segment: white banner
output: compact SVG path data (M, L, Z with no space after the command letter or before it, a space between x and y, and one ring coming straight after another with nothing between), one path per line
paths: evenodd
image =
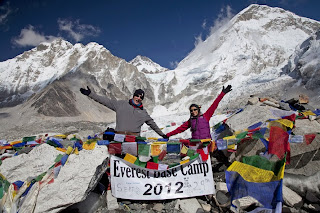
M171 199L187 197L192 197L211 194L215 194L215 189L210 158L206 162L202 162L199 158L190 163L188 163L171 168L167 170L153 170L140 167L130 163L122 159L112 155L110 165L112 195L117 198L137 200L152 200Z

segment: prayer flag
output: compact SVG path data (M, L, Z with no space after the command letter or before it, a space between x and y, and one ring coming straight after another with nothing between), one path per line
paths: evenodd
M137 159L138 158L132 155L127 153L124 158L124 160L133 164L134 164Z

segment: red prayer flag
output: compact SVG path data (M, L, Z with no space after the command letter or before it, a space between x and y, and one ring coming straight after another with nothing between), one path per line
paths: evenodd
M136 138L136 136L128 135L125 136L125 141L128 142L135 142Z
M197 153L199 153L201 155L202 161L207 161L209 155L207 153L206 155L203 149L197 149Z
M293 113L292 115L283 117L283 119L287 119L294 122L296 118L296 114Z
M315 134L307 134L309 135L305 135L305 138L307 145L311 144L314 139L316 136Z
M122 150L121 145L123 144L119 143L110 143L108 147L109 153L112 154L121 154Z
M287 151L287 159L286 157L287 162L285 163L289 164L290 162L290 145L288 141L289 137L289 134L281 128L276 126L271 126L270 131L269 144L268 149L268 153L277 155L279 159L282 159Z
M151 169L158 170L158 165L160 164L152 162L147 162L146 168Z
M163 160L163 159L166 155L167 154L166 150L163 150L160 154L158 158L159 160Z

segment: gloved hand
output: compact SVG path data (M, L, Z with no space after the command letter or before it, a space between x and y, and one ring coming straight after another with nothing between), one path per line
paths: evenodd
M226 88L223 86L222 92L226 94L232 90L231 88L233 87L230 85L229 84Z
M164 134L160 136L164 138L164 139L168 139L170 138L166 135Z
M86 96L90 95L91 91L89 87L87 85L87 90L83 88L80 88L80 92L84 95L88 95Z

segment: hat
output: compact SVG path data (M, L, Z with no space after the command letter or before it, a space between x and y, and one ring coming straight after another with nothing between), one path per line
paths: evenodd
M143 101L144 97L144 91L141 89L137 89L134 93L133 97L134 96L138 96L141 95L141 98Z

